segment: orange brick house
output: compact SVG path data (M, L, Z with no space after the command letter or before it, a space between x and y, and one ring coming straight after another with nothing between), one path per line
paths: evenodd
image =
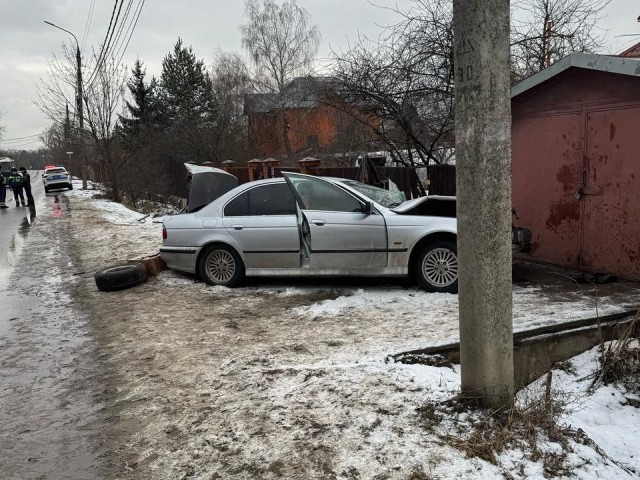
M289 123L289 140L293 154L304 155L315 153L357 150L367 150L366 145L376 140L374 129L380 126L381 120L361 106L349 104L342 99L338 92L336 79L329 77L297 77L289 83L282 95L274 94L250 94L245 97L245 113L248 117L249 140L257 157L277 157L286 155L284 136L284 113L286 112Z

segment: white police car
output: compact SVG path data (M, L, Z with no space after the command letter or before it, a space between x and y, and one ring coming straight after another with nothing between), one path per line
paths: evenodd
M53 189L61 189L65 188L70 190L73 188L70 173L63 167L49 167L51 168L46 168L42 176L45 192L48 192Z

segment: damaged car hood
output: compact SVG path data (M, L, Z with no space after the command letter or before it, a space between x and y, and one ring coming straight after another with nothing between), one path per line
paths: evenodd
M417 198L404 202L400 205L391 209L394 213L402 214L440 216L456 218L456 197L450 196L438 196L434 195Z

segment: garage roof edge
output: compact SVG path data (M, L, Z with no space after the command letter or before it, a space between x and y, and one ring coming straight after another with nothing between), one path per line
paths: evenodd
M613 56L579 53L572 53L549 67L523 80L512 87L511 92L511 99L550 79L572 67L633 76L640 76L640 59Z

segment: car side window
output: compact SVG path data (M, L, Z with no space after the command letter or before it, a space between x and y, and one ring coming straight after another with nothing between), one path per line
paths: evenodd
M289 187L286 183L277 183L258 186L251 189L237 196L226 205L224 209L224 213L225 217L238 216L286 215L295 215L296 211L294 198Z
M225 206L224 211L224 215L228 217L237 216L249 216L249 190L239 195L233 199Z
M363 212L363 206L360 201L350 194L329 182L306 178L296 177L291 176L290 179L294 185L304 205L303 209L312 210L318 210L340 212Z
M294 197L288 185L285 182L265 185L254 188L249 191L249 214L253 216L268 215L295 215L296 211Z

